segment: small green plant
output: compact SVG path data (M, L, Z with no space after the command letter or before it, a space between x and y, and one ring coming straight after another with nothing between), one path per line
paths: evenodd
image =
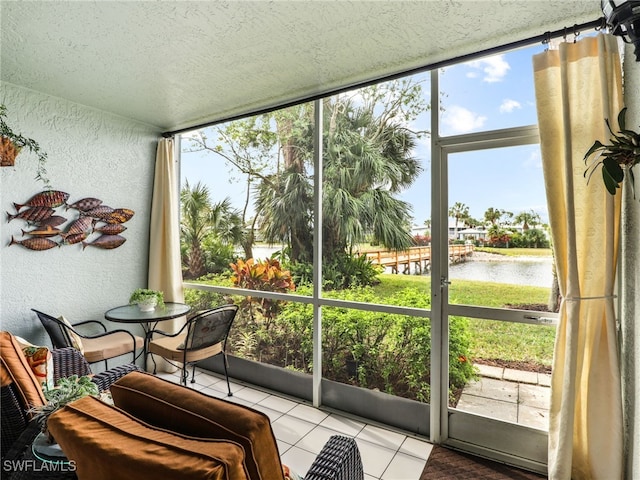
M632 168L640 162L640 133L626 129L625 117L627 108L623 107L618 116L618 122L619 130L618 134L614 133L608 119L604 119L608 129L612 136L609 144L603 144L597 139L584 156L585 164L594 153L599 152L592 163L588 166L584 174L588 182L598 166L601 166L603 179L606 189L611 195L615 195L623 180L626 171L630 177L633 188L634 178Z
M157 306L162 307L164 306L164 301L163 292L149 289L145 289L139 288L134 291L131 295L129 300L129 304L133 305L143 303L152 299L156 299L157 303Z
M98 386L92 382L90 376L81 376L73 375L68 377L59 379L56 387L44 391L46 402L44 405L33 407L29 410L35 417L39 417L43 422L43 431L46 431L46 422L49 416L66 405L72 402L87 396L98 396L100 392Z

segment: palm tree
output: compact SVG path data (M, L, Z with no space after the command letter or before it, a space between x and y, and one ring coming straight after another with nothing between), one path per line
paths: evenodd
M400 84L388 89L384 96L376 87L360 90L357 99L342 96L325 99L323 194L323 251L326 258L335 258L368 237L389 248L404 249L413 244L410 232L405 226L411 221L411 206L397 198L397 194L412 183L420 171L420 164L412 155L418 134L405 127L406 113L402 113L411 103L418 105L422 97L416 94L415 85ZM309 172L313 150L312 110L301 106L281 113L276 118L283 168L262 182L256 207L261 214L262 232L267 240L287 243L291 248L291 261L309 261L312 257L312 198L313 193L312 176Z
M457 232L458 224L460 220L466 220L469 216L469 207L461 202L456 202L450 207L448 212L449 216L455 219L454 234L454 238L457 238Z
M206 237L213 234L223 243L232 244L238 243L242 240L243 231L241 219L237 211L232 208L228 198L212 205L210 198L210 192L207 186L199 182L191 188L187 180L181 191L181 237L186 246L186 262L189 278L198 278L206 272L202 244Z
M208 187L199 181L192 189L187 180L181 192L181 234L182 240L187 244L187 256L186 261L189 277L196 278L202 275L204 271L204 261L201 248L201 244L209 228L209 215L211 207L209 191Z
M534 229L541 221L540 216L534 210L530 210L530 212L522 212L518 214L514 217L514 221L519 224L519 223L523 224L523 230L526 231L532 226Z
M411 218L411 207L394 196L411 184L421 170L419 163L411 154L416 144L414 134L397 123L383 117L376 117L372 110L356 106L351 100L330 102L327 107L335 122L333 128L329 128L325 137L326 149L324 175L323 250L326 255L334 255L363 240L367 234L372 234L373 241L393 249L407 249L413 242L410 232L405 226ZM340 114L334 115L337 110Z

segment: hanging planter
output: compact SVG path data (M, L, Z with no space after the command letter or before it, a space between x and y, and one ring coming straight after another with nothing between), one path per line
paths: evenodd
M624 179L625 172L631 179L632 189L634 184L634 176L632 168L640 162L640 133L625 129L626 106L618 114L619 133L614 133L608 119L604 119L612 137L609 144L603 144L599 141L595 141L584 157L585 164L593 154L598 153L591 164L587 168L584 174L588 181L599 166L601 166L603 179L606 189L611 195L615 195Z
M36 179L44 182L45 188L50 189L50 183L46 175L46 169L47 153L41 150L39 144L34 140L15 133L5 120L6 116L6 105L0 105L0 166L14 166L16 158L23 148L27 148L32 153L36 154L38 158L38 164L36 172Z
M14 144L9 138L2 136L0 139L0 166L14 166L16 157L20 150Z

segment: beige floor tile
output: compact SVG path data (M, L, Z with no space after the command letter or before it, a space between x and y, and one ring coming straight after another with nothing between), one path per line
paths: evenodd
M281 458L282 463L286 465L299 475L305 476L316 457L316 455L310 452L308 452L295 446L293 446L282 455Z
M331 414L321 422L320 425L330 429L332 429L342 433L348 436L354 437L365 427L364 423L336 414Z
M399 449L402 444L406 439L406 435L405 435L372 425L366 425L356 437L356 438L391 449L395 451Z
M381 477L382 480L418 480L425 465L426 461L412 456L401 453L397 453L393 458L389 465Z
M396 452L393 450L356 438L361 457L363 464L364 472L367 474L377 478L380 478L390 463Z
M314 428L315 424L293 417L287 415L283 415L272 423L272 428L276 438L290 444L294 445Z
M398 452L402 453L426 460L429 456L434 445L430 443L425 440L423 440L411 437L407 437L401 446Z
M318 454L332 435L342 435L341 433L321 426L317 426L312 430L299 441L297 442L296 446L312 453Z

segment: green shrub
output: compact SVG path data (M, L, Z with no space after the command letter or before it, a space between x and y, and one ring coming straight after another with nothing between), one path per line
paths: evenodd
M209 309L229 303L233 303L233 301L221 293L190 289L185 289L184 294L186 303L192 307L192 311L196 311ZM232 285L229 279L228 275L220 274L208 274L199 278L194 282L209 283L220 286L230 286Z
M430 320L426 318L334 307L323 307L322 312L323 346L323 376L329 379L355 385L425 402L430 402L430 357L431 351ZM250 357L283 367L311 373L313 347L312 343L313 307L308 304L288 302L274 319L268 332L258 324L248 325L257 350ZM466 320L453 317L450 326L450 378L452 395L475 375L469 357L469 335ZM430 308L428 298L424 291L414 288L405 288L383 303L419 308ZM326 297L367 303L382 303L370 287L358 287L338 291L328 292ZM246 335L238 340L237 346L247 357L246 346L252 343L247 339ZM311 295L310 286L298 287L298 294Z

